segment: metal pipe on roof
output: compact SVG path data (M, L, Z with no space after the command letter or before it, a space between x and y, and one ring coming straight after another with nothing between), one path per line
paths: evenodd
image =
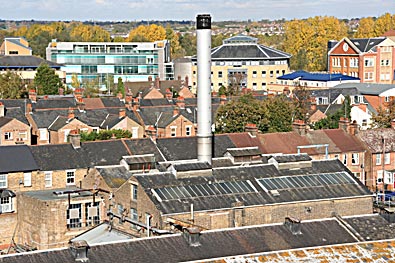
M211 110L211 16L207 14L197 15L197 87L197 97L198 107L197 122L198 126L197 137L197 150L198 160L207 162L211 164L212 162L212 134L211 127L212 123Z

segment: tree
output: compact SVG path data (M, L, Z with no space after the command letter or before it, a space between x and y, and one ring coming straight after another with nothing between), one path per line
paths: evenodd
M150 26L141 25L134 29L130 31L127 41L136 42L152 42L160 40L165 40L166 38L166 31L164 27L163 26L159 26L155 24L148 25Z
M239 95L240 92L242 87L243 83L245 83L247 76L245 73L241 72L229 72L228 77L228 94L231 95Z
M354 36L356 38L367 38L375 36L374 29L375 22L374 21L372 17L366 17L368 18L363 18L359 21L359 25L357 30Z
M72 41L76 41L95 42L109 42L111 39L109 32L108 32L99 26L95 26L85 25L81 23L72 26L72 28L70 32L70 37Z
M334 113L332 114L328 114L326 118L320 120L315 123L314 123L313 127L315 130L320 129L335 129L339 128L339 121L341 117L346 117L344 118L350 119L351 108L350 105L350 98L351 97L347 96L346 97L342 104L342 107Z
M78 77L75 73L73 74L72 75L72 82L71 84L74 89L80 88L81 84L79 80L78 81Z
M21 98L23 94L27 92L24 84L20 76L16 73L9 71L8 71L4 74L0 74L0 98L3 99L17 99Z
M256 124L259 130L268 125L268 120L263 116L268 116L266 110L259 101L254 98L251 94L247 94L242 96L237 100L233 100L226 104L220 106L217 112L216 117L216 133L223 133L240 132L244 131L245 125L251 123Z
M40 95L45 95L58 94L59 88L65 87L64 86L61 80L57 74L56 74L54 69L50 68L47 63L43 63L37 68L37 72L34 79L34 83L37 89L37 93Z
M91 132L81 132L81 141L93 141L104 140L108 140L112 138L120 139L121 138L131 138L133 133L127 130L122 130L116 129L114 130L101 130L98 132L93 131Z
M377 114L373 114L372 119L373 123L373 127L378 128L389 128L391 127L391 123L395 118L395 98L390 98L392 99L388 102L384 103L384 105L379 107L378 111L377 109Z
M171 51L171 55L173 59L183 57L185 54L185 50L181 47L178 34L174 33L174 32L169 25L166 28L166 39L169 40L170 44Z
M117 88L116 92L117 94L121 93L124 98L125 96L125 89L123 81L121 77L118 77Z
M267 113L265 125L262 125L258 128L263 132L286 132L292 130L292 114L294 110L292 100L283 95L278 96L270 97L263 101L263 106Z
M91 81L84 82L83 96L89 98L93 97L97 97L99 94L100 93L99 88L98 79L93 79L95 80L89 80Z
M380 36L391 29L394 29L395 27L395 20L391 15L390 13L387 13L377 18L379 19L377 19L375 22L374 29L375 36Z
M308 123L309 116L308 115L310 112L311 105L312 99L310 95L310 93L306 88L305 86L298 85L293 91L295 95L294 98L294 112L293 116L295 120L297 119L302 120L306 123Z
M196 54L196 40L197 42L196 36L192 36L191 34L186 33L179 36L179 41L182 48L184 49L186 57L187 56L191 56Z

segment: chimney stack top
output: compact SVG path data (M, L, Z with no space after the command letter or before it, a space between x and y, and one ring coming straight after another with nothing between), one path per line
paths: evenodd
M211 16L208 14L202 14L197 16L197 29L211 29Z

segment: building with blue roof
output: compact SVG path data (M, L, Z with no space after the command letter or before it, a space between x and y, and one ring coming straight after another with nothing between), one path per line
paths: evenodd
M326 73L312 73L304 71L296 71L291 73L283 75L284 76L277 77L277 82L275 87L275 91L282 91L285 89L294 90L292 89L298 86L303 86L309 89L326 88L331 88L339 84L344 83L360 83L360 79L355 77L337 73L336 74Z

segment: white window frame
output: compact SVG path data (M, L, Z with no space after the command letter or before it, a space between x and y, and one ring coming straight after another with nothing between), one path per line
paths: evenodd
M76 180L75 179L75 171L77 170L73 169L69 169L71 170L66 170L66 185L75 185ZM72 177L73 182L68 182L70 177L71 179ZM68 176L71 175L72 172L72 176Z
M135 201L137 201L138 195L138 186L137 184L133 184L132 182L131 187L131 199Z
M170 136L172 137L176 137L177 135L177 126L170 126Z
M382 154L381 153L377 153L375 157L376 157L376 165L381 165Z
M0 198L0 213L6 213L13 212L13 198L11 197L3 197L5 198Z
M138 138L138 131L139 127L132 127L132 138Z
M373 67L374 65L374 58L366 58L365 57L364 62L365 67Z
M62 132L64 132L64 142L68 142L68 136L71 130L72 129L66 129Z
M25 131L19 131L18 138L22 141L26 141L27 139L27 132Z
M0 188L7 188L8 186L8 177L7 179L8 175L6 174L0 174Z
M24 173L24 187L31 187L32 185L32 174L31 172L29 173Z
M192 125L186 125L185 128L185 135L187 136L191 136L192 134Z
M4 132L4 139L7 141L13 140L13 132Z
M390 153L385 153L384 156L384 163L386 164L390 164Z
M40 130L39 128L39 140L48 140L48 131L45 129L41 128Z
M352 153L352 165L359 165L359 153Z
M45 171L44 174L44 179L45 187L52 187L52 171Z

